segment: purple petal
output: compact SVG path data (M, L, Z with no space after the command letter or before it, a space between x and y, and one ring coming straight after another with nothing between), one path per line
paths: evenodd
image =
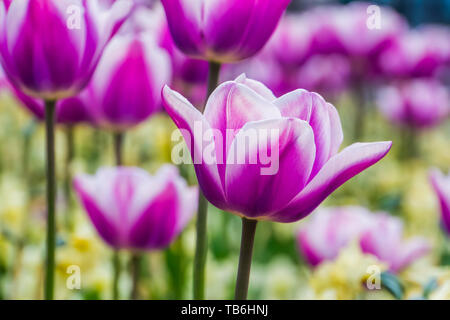
M281 222L293 222L302 219L310 213L328 196L336 189L348 180L377 162L387 154L391 147L392 142L375 142L373 143L356 143L348 147L330 159L322 168L318 173L294 199L284 209L279 211L276 215L272 216L273 220Z
M225 203L224 193L221 181L217 167L217 159L208 160L204 159L204 148L213 146L215 150L214 143L204 141L205 133L211 130L210 126L201 113L182 96L165 85L162 92L163 103L167 112L180 130L191 153L200 187L208 200L215 205L219 207L223 207ZM214 149L212 155L213 157L216 153ZM195 130L196 126L200 127L199 130Z
M448 234L450 235L450 176L444 176L438 169L433 169L430 174L431 183L438 197L441 209L441 215L443 224Z

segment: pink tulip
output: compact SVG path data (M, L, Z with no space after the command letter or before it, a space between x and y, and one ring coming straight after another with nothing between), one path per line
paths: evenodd
M1 0L0 5L0 61L9 79L14 86L28 95L48 100L54 100L74 96L86 86L102 54L104 48L126 18L132 7L132 2L125 0L110 1L98 0Z
M450 234L450 175L446 176L443 173L436 169L433 169L430 174L430 179L433 187L438 197L441 209L442 219L443 225L449 236Z
M380 55L379 62L380 68L386 76L397 77L426 77L435 75L438 69L450 60L450 29L440 26L427 26L410 32L400 37L387 49Z
M334 97L346 89L350 82L351 70L351 66L348 59L344 56L335 54L336 55L315 55L308 59L298 72L296 81L296 85L307 90L317 92L326 96L327 97Z
M162 0L173 39L180 50L191 57L220 62L235 62L253 56L264 46L276 27L290 0L280 0L276 1L266 0L207 0L192 1L188 0Z
M341 250L354 241L359 243L363 252L374 255L381 261L386 263L392 272L398 272L417 259L428 253L430 246L428 242L419 236L408 240L403 240L403 224L401 220L384 213L373 213L362 207L336 207L318 210L309 221L302 225L297 235L298 247L310 265L315 266L326 260L332 260L336 258Z
M281 222L292 222L303 218L318 206L325 198L346 181L377 162L386 155L391 146L391 142L356 143L338 153L343 137L339 116L335 108L324 100L320 95L302 90L291 92L277 99L268 88L261 83L242 76L235 80L223 83L216 89L208 101L203 115L183 97L166 86L163 91L163 101L167 111L181 131L190 150L200 185L207 199L217 207L252 219L271 220Z
M76 191L88 215L97 231L105 242L116 249L135 249L139 250L162 249L168 246L184 228L196 211L198 191L197 187L188 187L183 179L179 175L175 166L165 165L153 177L142 169L130 167L102 168L94 175L80 175L75 178L74 183Z
M309 221L301 225L297 235L297 239L298 247L309 264L315 266L326 260L334 260L338 255L341 249L347 246L352 241L357 241L363 232L370 227L371 219L371 213L366 209L362 207L338 207L334 208L328 208L320 209L313 215Z
M361 247L364 252L375 255L378 259L388 264L390 271L397 272L403 269L417 259L428 253L430 249L429 243L424 239L420 237L415 237L407 240L403 239L403 224L400 219L386 214L381 214L374 215L374 219L370 228L361 235L360 242Z
M379 109L385 117L394 123L420 128L434 126L446 119L450 113L450 96L446 88L437 81L432 79L415 79L408 82L402 82L398 84L380 89L377 96L377 104Z
M91 110L97 123L103 127L117 131L125 130L140 123L159 110L161 106L161 97L160 92L164 84L168 83L171 78L171 69L169 57L165 51L158 47L151 35L146 33L121 33L116 36L107 47L87 89Z

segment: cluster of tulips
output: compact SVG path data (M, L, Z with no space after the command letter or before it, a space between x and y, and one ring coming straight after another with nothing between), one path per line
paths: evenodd
M54 299L55 256L58 228L56 198L55 123L64 126L70 133L80 122L112 134L114 143L115 166L99 168L94 175L79 173L73 178L68 173L67 198L73 188L97 233L114 251L113 299L119 298L120 251L131 251L133 267L132 298L138 298L140 259L146 250L162 250L170 246L196 214L196 237L193 270L193 299L205 299L205 275L208 240L207 218L209 204L242 218L242 236L235 292L235 299L247 299L255 233L258 222L292 223L307 217L330 195L344 183L381 160L391 149L392 141L356 143L364 136L368 97L373 97L383 115L407 133L404 144L410 149L415 131L442 123L450 113L450 96L444 82L450 63L450 29L438 26L410 30L403 18L388 8L373 8L368 2L335 7L319 7L300 13L285 13L290 0L250 0L163 0L159 3L133 0L0 0L0 88L16 98L37 120L46 123L46 213L47 229L44 298ZM362 207L338 207L318 210L297 232L298 247L312 267L337 257L341 249L357 238L362 251L384 262L393 274L429 252L431 244L424 238L404 239L402 221L385 213L373 213ZM127 132L161 111L166 112L181 132L195 170L198 186L189 184L174 164L164 164L153 176L141 168L128 166L123 146ZM358 103L354 113L353 143L341 150L344 135L338 110L329 101L337 102L349 88ZM444 225L450 235L450 179L435 168L430 176L441 206ZM269 165L262 158L276 151L276 171L263 175ZM267 132L271 130L277 132L256 140L249 139L254 132ZM371 26L367 19L378 19L381 25Z

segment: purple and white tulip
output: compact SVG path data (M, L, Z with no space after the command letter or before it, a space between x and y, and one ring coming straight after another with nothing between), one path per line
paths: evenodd
M74 181L76 191L91 221L99 234L107 244L116 249L148 250L155 249L164 249L174 240L185 227L196 211L198 192L198 187L188 187L186 183L179 175L175 166L165 165L153 176L140 168L130 167L102 168L94 175L78 175Z
M397 272L403 269L417 259L429 252L430 244L424 238L416 237L407 240L403 239L403 224L401 220L386 213L372 213L364 207L336 207L320 209L312 216L311 220L302 225L297 234L297 243L302 254L311 265L315 266L327 260L333 260L338 256L339 252L353 241L359 243L363 252L374 255L382 262L386 263L392 272Z
M0 61L9 80L16 88L33 97L49 100L55 100L74 96L86 86L94 71L106 45L124 21L132 8L132 1L126 0L108 1L94 0L3 0L0 3Z
M424 128L434 126L446 119L450 113L450 96L446 88L436 80L427 79L415 79L380 89L377 95L377 104L380 111L387 119L396 124L400 124L418 128Z
M276 1L266 0L259 1L255 0L162 0L173 39L180 50L187 55L196 58L223 63L239 61L252 56L262 49L275 29L290 0L280 0Z
M217 207L251 219L268 220L280 222L293 222L304 218L338 187L351 178L377 162L387 154L392 142L356 143L338 153L343 137L339 116L335 107L325 101L320 95L303 90L296 90L277 99L270 90L261 83L247 78L243 75L236 80L223 83L210 95L203 115L183 97L166 86L162 93L164 106L182 133L191 153L200 187L209 201Z

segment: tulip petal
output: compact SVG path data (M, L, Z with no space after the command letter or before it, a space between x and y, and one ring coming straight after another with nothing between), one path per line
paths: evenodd
M217 166L218 161L214 157L216 153L214 142L210 142L207 144L204 140L206 133L211 131L211 127L200 112L182 96L165 85L162 92L163 103L167 112L180 130L191 153L191 157L193 161L200 187L201 187L203 192L210 202L219 207L223 207L225 203L224 193ZM210 155L213 159L206 159L203 150L208 147L213 149Z
M302 219L310 213L328 196L336 189L348 180L377 162L385 156L391 148L392 142L376 142L372 143L356 143L346 148L328 161L317 174L295 198L283 209L272 216L273 220L281 222L293 222Z
M338 114L334 107L328 103L319 95L315 93L311 93L305 90L296 90L281 97L274 102L280 109L283 115L289 117L295 117L307 121L313 129L314 133L314 138L316 146L316 158L313 170L310 178L312 179L327 161L336 153L339 148L343 138L342 128Z
M245 74L242 74L236 78L235 82L241 83L247 86L266 99L270 101L275 101L276 97L271 90L262 83L262 82L255 80L247 78Z
M234 205L230 209L251 218L262 217L284 206L303 188L307 181L313 165L315 154L313 138L313 133L310 126L304 121L292 118L284 118L259 121L246 124L234 139L227 158L226 175L225 181L227 202Z
M201 32L202 18L202 13L204 5L204 0L198 0L188 1L184 0L161 0L165 10L168 23L172 36L178 48L186 54L194 56L199 56L201 57L204 50L204 46L203 33Z
M433 169L430 174L431 182L434 189L438 197L441 209L441 215L443 224L447 232L450 234L450 176L447 177L438 170L437 169Z
M111 203L110 208L105 210L101 205L106 202L97 200L103 196L100 194L95 193L100 190L105 190L108 185L106 184L99 189L95 179L86 175L82 175L75 178L74 183L74 187L89 217L100 236L110 245L117 248L121 246L119 226L118 225L114 218L114 213L117 212L117 208L113 203L108 200L105 201ZM104 192L102 194L104 195L108 192ZM105 195L103 198L108 198Z

